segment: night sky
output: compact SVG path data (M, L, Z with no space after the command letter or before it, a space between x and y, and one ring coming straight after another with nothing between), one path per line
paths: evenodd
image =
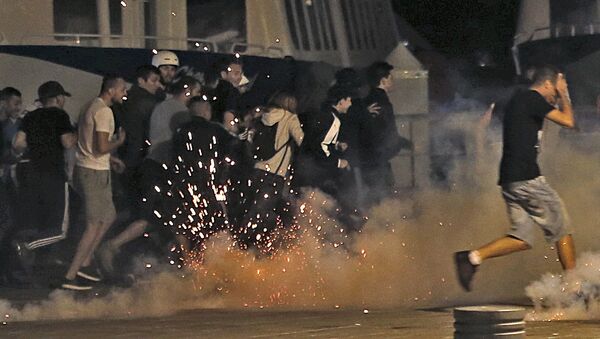
M393 5L397 13L408 22L441 53L449 58L472 58L477 54L488 52L500 64L511 63L509 51L515 31L519 0L514 0L393 0Z

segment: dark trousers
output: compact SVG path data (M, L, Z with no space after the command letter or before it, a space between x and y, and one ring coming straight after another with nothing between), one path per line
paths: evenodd
M364 183L365 184L367 193L365 199L366 205L372 206L378 203L384 199L390 197L393 193L395 183L391 166L392 165L388 162L369 166L365 166L362 168Z
M68 193L65 174L57 169L53 170L43 169L30 163L19 163L17 167L18 193L18 220L23 230L27 230L27 248L33 249L53 244L65 238L69 223L68 212Z
M240 224L239 237L242 246L244 245L248 246L259 243L267 238L270 233L277 227L278 209L282 200L284 192L284 178L278 175L268 172L262 170L254 169L252 178L253 196L249 201L249 205L245 214Z
M0 176L0 281L4 279L1 277L8 276L9 272L10 240L11 242L14 232L16 231L14 215L13 211L16 206L15 196L12 184L4 180Z

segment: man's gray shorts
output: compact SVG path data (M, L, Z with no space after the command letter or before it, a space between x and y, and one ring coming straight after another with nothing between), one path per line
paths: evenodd
M109 170L96 170L75 166L73 177L73 186L82 199L86 222L96 223L100 222L105 223L112 223L116 215L112 194L111 178Z
M508 184L502 186L502 193L507 206L509 217L512 225L508 235L524 241L530 245L533 245L534 235L535 229L537 224L543 230L546 241L550 243L554 243L564 236L570 234L569 223L569 219L563 203L559 196L549 185L543 176L531 180L515 182Z

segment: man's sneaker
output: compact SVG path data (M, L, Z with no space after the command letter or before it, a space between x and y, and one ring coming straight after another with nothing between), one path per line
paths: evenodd
M78 291L82 291L91 290L92 286L82 281L83 280L79 277L78 277L73 280L69 280L65 278L63 280L61 283L60 288L68 290Z
M461 286L467 291L471 291L471 284L473 277L477 270L477 266L472 264L469 259L469 251L462 251L454 253L455 262L457 273Z
M77 272L77 276L90 281L95 282L99 282L102 280L100 276L96 270L91 265L87 267L81 267L79 271Z
M32 272L35 260L35 256L33 252L27 245L25 242L13 241L12 244L14 250L17 255L20 264L22 269L27 275L32 276Z

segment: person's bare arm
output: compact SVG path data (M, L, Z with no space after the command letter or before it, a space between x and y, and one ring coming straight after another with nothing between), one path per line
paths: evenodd
M61 135L61 143L65 149L69 149L73 147L74 147L78 140L77 134L70 132Z
M105 132L95 132L96 141L96 146L95 153L101 155L110 153L115 150L123 144L125 140L125 131L120 127L117 140L109 141L109 133Z
M568 91L568 86L563 74L560 72L557 82L557 89L559 96L560 103L560 107L551 111L551 112L546 115L546 118L564 127L569 128L574 128L575 124L574 113L572 109L572 106Z
M13 141L12 145L13 149L16 154L21 154L27 147L26 133L22 131L18 131Z

